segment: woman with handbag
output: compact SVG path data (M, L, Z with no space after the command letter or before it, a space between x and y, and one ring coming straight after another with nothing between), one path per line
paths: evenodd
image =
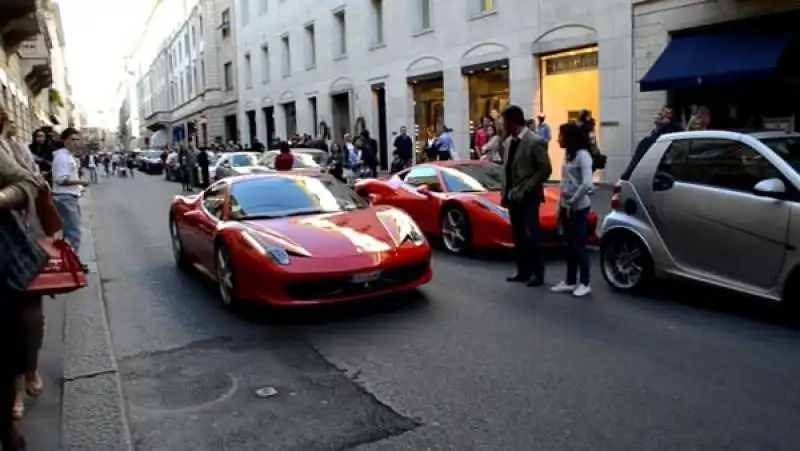
M62 227L61 221L57 214L47 182L40 173L34 156L28 148L16 142L16 126L0 111L0 152L9 157L23 169L28 171L36 179L39 188L34 198L29 200L23 220L29 227L30 232L38 237L58 235ZM38 370L38 355L43 342L44 330L44 320L42 296L22 292L18 297L20 302L22 327L23 334L19 343L22 354L22 365L21 372L24 376L24 383L19 385L12 412L15 419L21 419L24 413L24 394L35 397L42 393L43 383Z
M13 414L18 375L24 371L25 352L21 344L26 334L23 319L26 301L24 291L18 288L20 284L39 273L47 262L47 258L40 249L36 250L34 240L12 242L20 234L15 215L25 210L36 197L40 185L31 172L21 168L6 152L0 152L0 300L0 371L0 441L3 451L16 451L25 449L25 441L17 428Z

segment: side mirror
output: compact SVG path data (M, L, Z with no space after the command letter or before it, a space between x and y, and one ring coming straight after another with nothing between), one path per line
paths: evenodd
M421 185L417 188L417 192L421 194L426 196L430 196L432 192L431 191L429 186L425 184Z
M368 193L367 199L370 205L375 205L377 202L379 198L379 197L377 194L371 193L369 195Z
M784 183L781 179L777 178L772 178L758 182L753 188L754 193L760 195L770 196L781 195L786 193L786 187Z
M228 168L228 169L231 168L231 163L226 161L221 164L221 167Z

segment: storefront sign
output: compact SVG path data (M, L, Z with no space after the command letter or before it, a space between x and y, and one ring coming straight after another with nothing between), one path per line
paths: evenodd
M544 60L545 64L545 75L555 75L569 72L598 69L599 52L589 52L571 55L560 56Z

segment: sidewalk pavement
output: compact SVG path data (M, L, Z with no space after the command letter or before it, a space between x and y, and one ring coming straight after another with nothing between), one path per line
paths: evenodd
M44 343L39 355L39 371L44 383L44 390L39 397L26 399L26 413L21 425L28 442L28 448L33 451L42 450L58 450L60 445L60 427L64 346L63 339L63 328L65 316L65 299L60 297L55 299L49 298L44 299L45 329Z
M80 200L83 216L81 260L89 265L91 272L88 276L89 285L86 289L64 296L57 297L54 302L63 304L63 328L62 367L63 395L60 412L61 451L132 451L132 446L117 366L112 344L97 266L97 262L91 226L91 187ZM32 442L31 449L53 450L58 448L50 446L37 446ZM50 427L50 433L59 428ZM52 418L53 413L48 413L47 417ZM49 328L52 335L55 328ZM32 432L37 435L45 432Z

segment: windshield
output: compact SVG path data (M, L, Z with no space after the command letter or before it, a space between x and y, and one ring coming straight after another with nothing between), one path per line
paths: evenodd
M498 191L502 189L503 171L502 166L494 164L465 164L442 169L442 175L449 192L471 192Z
M146 158L155 159L160 159L162 152L160 151L151 151L147 153Z
M235 167L255 166L258 163L254 155L246 154L236 154L231 157L231 165Z
M341 212L365 208L369 205L357 194L344 184L331 177L284 177L267 177L236 182L232 185L230 199L231 210L230 215L231 219L270 218Z
M762 142L771 149L798 172L800 172L800 137L784 137L778 138L763 139Z

